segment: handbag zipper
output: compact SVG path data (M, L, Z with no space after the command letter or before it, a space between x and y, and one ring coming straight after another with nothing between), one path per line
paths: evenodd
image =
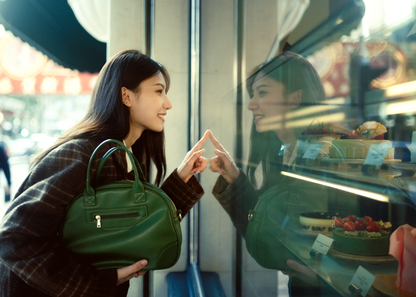
M177 215L180 222L182 221L182 211L177 209L177 208L175 204L171 198L170 197L166 195L172 203L176 211L176 215Z
M178 210L175 203L173 201L167 194L166 196L170 201L174 207L174 208L176 212L176 214L180 222L181 222L183 218L182 215L182 211L180 209ZM155 185L149 184L153 186Z
M99 215L95 215L94 217L96 221L97 219L97 228L101 228L102 227L102 223L101 220L108 219L118 219L127 218L136 217L140 214L137 212L131 212L133 213L115 214Z

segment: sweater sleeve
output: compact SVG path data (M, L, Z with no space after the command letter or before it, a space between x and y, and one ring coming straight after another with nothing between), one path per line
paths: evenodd
M195 176L192 176L190 180L186 183L180 178L178 174L176 168L170 176L166 179L161 188L170 198L174 203L177 209L182 211L182 216L185 216L189 211L203 195L204 193L203 189Z
M243 236L245 235L248 224L248 217L249 211L255 207L258 199L256 190L253 187L244 173L240 170L239 176L233 184L229 184L222 176L219 176L213 188L212 193L230 217L237 231Z
M53 150L38 164L34 168L22 185L6 213L0 225L0 252L1 264L6 266L16 275L30 286L46 294L53 296L113 296L116 290L117 274L116 269L97 270L92 266L80 263L74 254L66 250L57 236L60 226L65 214L66 207L74 197L83 191L85 187L86 171L89 158L88 149L77 143L67 143Z

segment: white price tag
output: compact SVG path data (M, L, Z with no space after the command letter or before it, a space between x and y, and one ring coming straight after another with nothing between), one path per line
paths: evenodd
M303 158L308 159L310 159L315 160L319 153L323 145L324 144L309 144L309 145L304 155L303 154Z
M370 273L365 269L361 266L359 266L351 281L348 285L354 285L360 289L362 289L360 293L363 297L366 296L368 291L371 287L375 279L375 276Z
M319 234L316 239L313 245L312 246L312 250L313 250L321 254L326 255L331 245L332 245L333 239L321 234Z
M391 148L392 144L391 142L384 142L386 143L374 144L371 145L363 165L378 165L376 166L382 165L383 162L387 154L389 149Z

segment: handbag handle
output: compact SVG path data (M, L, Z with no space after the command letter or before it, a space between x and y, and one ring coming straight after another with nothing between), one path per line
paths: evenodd
M98 183L102 168L107 160L115 151L119 150L123 150L125 151L123 147L116 146L118 147L113 147L106 152L101 159L101 160L97 168L96 174L95 179L96 177L96 183ZM144 174L138 161L136 157L126 148L128 151L128 156L132 162L131 158L132 156L134 160L135 161L131 163L134 170L134 167L137 167L139 177L140 181L146 181Z
M133 167L134 172L135 180L133 184L133 199L135 203L142 202L146 201L144 186L139 177L138 169L137 169L135 161L136 159L132 154L125 146L122 142L114 139L107 139L98 145L94 151L91 156L88 164L87 173L86 188L84 192L84 205L89 206L96 206L96 201L95 192L91 185L91 178L90 174L92 161L100 147L107 143L114 142L121 146L114 147L107 151L101 160L99 166L99 172L97 168L96 177L98 173L98 177L105 162L111 154L118 150L122 150L126 152L130 159ZM142 171L140 165L139 166L141 175L144 176Z

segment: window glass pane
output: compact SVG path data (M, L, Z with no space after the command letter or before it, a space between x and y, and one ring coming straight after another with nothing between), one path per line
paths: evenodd
M202 23L202 68L201 90L202 130L209 127L222 146L206 145L213 157L211 167L215 171L222 171L221 175L204 174L202 180L206 193L202 203L200 251L201 255L201 270L218 272L226 296L302 296L307 293L317 296L346 296L353 288L351 284L376 296L388 287L396 291L396 280L411 275L399 262L411 263L411 258L399 252L404 246L413 251L416 247L409 242L399 241L397 234L409 234L416 225L415 217L414 176L416 172L414 150L415 112L414 108L415 78L414 51L415 41L415 1L404 1L399 5L386 1L311 1L299 23L286 39L279 36L279 8L275 1L261 1L265 3L238 2L234 9L223 4L222 13ZM353 279L360 266L376 278L366 287ZM281 38L280 51L272 52L274 40ZM413 285L402 283L401 289L411 291ZM234 33L227 22L233 13ZM207 3L207 11L216 10Z

